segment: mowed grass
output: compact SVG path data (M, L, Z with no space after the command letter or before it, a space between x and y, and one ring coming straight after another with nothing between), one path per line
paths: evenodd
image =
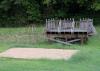
M16 47L19 48L19 47L26 48L52 48L69 49L74 49L81 50L78 53L69 60L68 61L64 60L50 60L44 59L36 60L32 59L34 60L17 59L5 58L0 58L0 71L100 71L100 26L96 26L97 31L97 35L90 37L88 43L83 45L76 44L71 46L69 46L57 43L47 42L47 40L45 40L43 35L45 34L41 33L44 29L42 27L38 27L37 30L33 30L32 32L32 28L24 28L26 27L20 28L0 28L0 52L4 51L10 48Z

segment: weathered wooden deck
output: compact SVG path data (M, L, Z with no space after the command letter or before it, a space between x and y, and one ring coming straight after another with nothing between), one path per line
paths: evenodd
M67 20L69 19L65 20L58 20L50 19L52 20L48 19L50 20L46 20L46 32L47 38L52 39L58 38L62 38L65 40L63 41L71 42L69 41L74 42L79 40L76 39L80 39L80 40L82 44L87 41L89 34L92 34L90 33L95 34L96 32L96 31L93 25L93 20L91 19L87 19L81 20L78 22L77 22L73 19L71 19Z
M52 32L55 33L53 32L60 33L71 33L69 32L74 33L78 33L82 32L80 33L84 32L82 33L87 32L87 30L77 29L79 28L76 28L72 29L60 29L62 30L52 29L46 31L52 33Z

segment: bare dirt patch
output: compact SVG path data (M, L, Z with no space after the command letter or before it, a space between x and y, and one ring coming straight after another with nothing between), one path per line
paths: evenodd
M78 50L74 50L60 49L52 49L38 48L10 48L12 49L8 49L7 51L0 53L0 57L6 57L13 58L17 58L30 59L65 59L66 60L70 58L76 53L77 53Z

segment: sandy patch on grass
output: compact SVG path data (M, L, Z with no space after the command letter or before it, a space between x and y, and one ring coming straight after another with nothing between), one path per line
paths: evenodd
M77 53L78 50L74 50L60 49L52 49L38 48L12 48L10 49L9 49L4 52L0 53L0 57L6 57L13 58L17 58L30 59L66 59L66 60L70 58L76 53Z

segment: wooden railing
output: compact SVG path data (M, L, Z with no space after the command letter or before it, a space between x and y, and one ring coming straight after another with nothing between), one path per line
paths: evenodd
M96 32L96 31L93 25L93 19L83 19L85 18L78 20L80 21L75 21L74 18L72 18L68 19L61 20L60 18L60 20L54 19L46 19L46 31L56 30L57 32L64 31L66 32L68 30L73 31L77 29L80 30L84 30L88 32L89 33L95 34Z

